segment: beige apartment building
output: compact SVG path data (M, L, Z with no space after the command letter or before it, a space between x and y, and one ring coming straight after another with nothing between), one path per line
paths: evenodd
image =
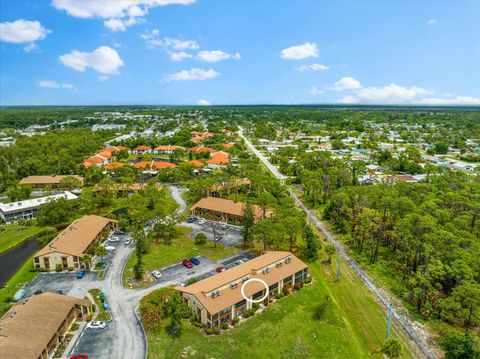
M236 202L227 199L214 197L207 197L201 199L190 208L190 215L208 216L211 219L215 219L223 221L230 221L237 222L241 220L243 216L243 208L246 203L240 202ZM257 205L252 205L254 213L255 222L261 220L263 216L263 211L261 207ZM268 216L271 212L267 211L266 215Z
M102 243L111 231L117 228L117 221L99 216L93 215L88 215L74 221L47 245L34 256L34 267L39 269L56 270L57 265L61 265L62 271L70 268L77 269L83 268L88 269L89 264L82 263L81 259L89 250L98 239Z
M30 297L17 303L0 319L0 358L31 359L47 359L51 357L58 345L62 342L65 335L76 321L82 321L91 313L91 303L87 300L48 292Z
M290 252L278 251L268 251L254 259L188 286L184 287L179 286L175 289L180 291L185 300L200 322L208 327L212 328L239 316L246 310L252 308L252 303L246 300L241 291L241 287L247 280L255 278L260 279L268 285L269 297L281 291L284 286L293 286L297 283L305 280L308 275L308 266ZM267 289L261 282L254 281L245 284L244 295L251 300L257 300L265 295Z

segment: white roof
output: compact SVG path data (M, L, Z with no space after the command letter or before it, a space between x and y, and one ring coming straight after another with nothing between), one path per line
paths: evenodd
M20 210L25 210L38 207L53 200L57 200L61 198L66 198L64 199L71 200L79 198L74 194L66 190L65 192L53 195L37 198L22 201L7 203L0 203L0 211L4 213L16 212Z

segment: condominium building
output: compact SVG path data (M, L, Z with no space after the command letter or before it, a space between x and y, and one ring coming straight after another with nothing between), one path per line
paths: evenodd
M110 219L94 215L88 215L74 221L47 245L34 256L33 260L35 268L39 269L56 270L58 266L63 270L70 269L89 268L89 263L82 263L82 259L97 240L101 242L108 236L109 232L117 228L117 221Z
M185 287L175 287L181 293L188 305L201 323L211 328L233 319L252 307L252 302L245 299L256 300L266 295L266 287L258 281L251 281L244 286L244 296L241 292L242 285L250 279L261 279L268 287L268 295L272 296L281 291L284 286L292 286L306 279L308 275L308 266L290 252L278 251L268 251L253 259L230 269Z
M46 359L51 358L57 347L63 340L65 335L76 321L82 321L91 313L91 303L87 300L48 292L31 297L16 303L0 320L0 357L16 359Z

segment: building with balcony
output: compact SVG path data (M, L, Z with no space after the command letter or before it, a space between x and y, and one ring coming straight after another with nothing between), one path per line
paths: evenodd
M254 278L261 279L268 287L268 295L273 296L277 293L281 292L284 286L291 287L307 278L308 274L308 266L290 252L278 251L269 251L251 260L188 286L175 288L180 292L190 308L200 322L208 327L212 328L243 314L246 310L251 308L253 303L245 299L256 300L266 295L266 288L262 283L255 281L247 283L244 288L245 298L241 292L241 287L247 281Z

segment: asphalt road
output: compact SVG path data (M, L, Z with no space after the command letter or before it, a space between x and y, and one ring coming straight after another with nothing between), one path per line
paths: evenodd
M303 203L293 190L289 189L290 194L294 199L299 207L304 211L315 226L322 232L326 239L332 243L345 261L349 264L359 276L369 290L373 292L383 306L388 309L392 301L383 289L374 284L372 280L361 268L357 262L347 254L342 245L328 229L323 222L318 219ZM429 359L436 359L438 357L430 345L432 338L428 331L408 316L404 308L399 308L400 310L393 310L393 317L399 325L412 340L424 356ZM240 127L239 135L245 142L247 146L265 165L278 180L282 181L288 177L280 173L278 169L270 163L268 159L259 151L253 145L243 134L243 129Z

